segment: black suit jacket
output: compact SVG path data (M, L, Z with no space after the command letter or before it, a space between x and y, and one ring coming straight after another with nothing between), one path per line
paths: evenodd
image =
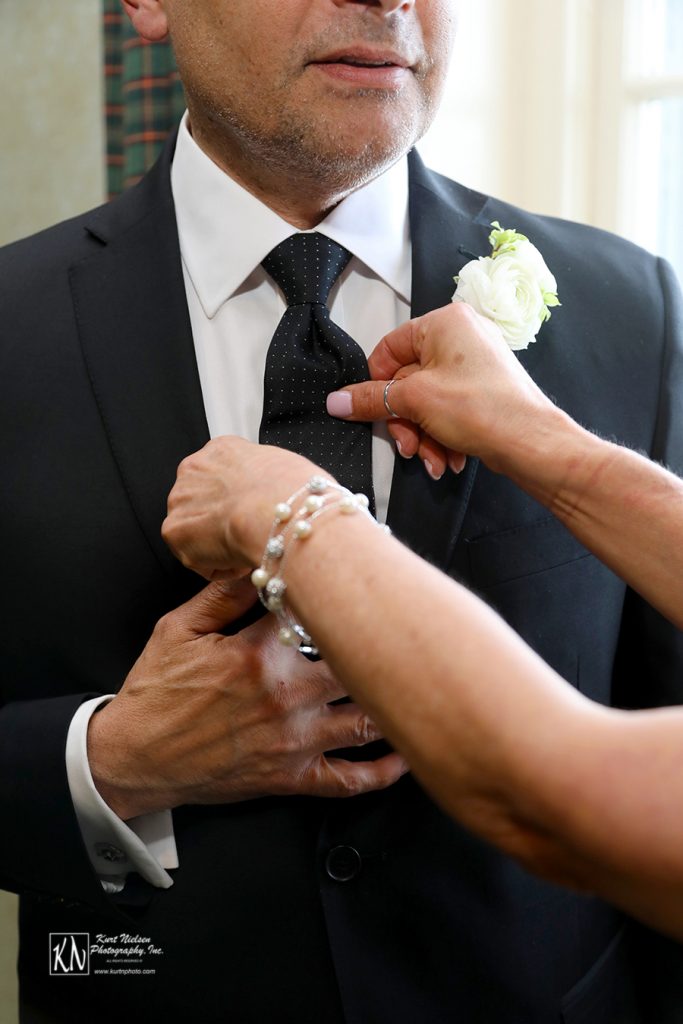
M187 311L169 179L170 148L142 184L105 207L5 249L0 255L0 416L3 710L0 714L0 883L22 894L20 975L23 1021L74 1024L128 1020L306 1024L560 1024L668 1024L683 1019L678 948L630 924L604 903L539 881L446 818L408 776L390 790L344 802L272 798L230 806L181 808L174 815L180 862L172 890L156 891L134 876L121 898L105 898L84 850L70 800L64 765L65 738L73 711L89 695L117 690L159 617L202 585L170 556L158 533L177 463L208 439ZM562 306L521 359L543 388L584 424L676 466L683 466L680 294L668 266L623 241L592 229L528 214L431 174L412 156L410 206L413 251L413 314L448 303L455 273L473 256L486 254L491 220L528 233L557 276ZM416 462L396 461L388 521L415 550L484 595L562 675L593 699L641 705L680 701L682 637L595 560L539 504L471 460L462 476L431 483ZM152 976L49 977L49 933L142 933L163 949ZM336 880L345 863L353 878Z

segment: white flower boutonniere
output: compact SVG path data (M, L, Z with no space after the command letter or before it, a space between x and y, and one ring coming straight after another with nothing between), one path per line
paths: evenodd
M455 279L457 286L453 301L467 302L479 313L494 321L500 328L509 347L514 351L525 349L534 341L543 323L551 318L551 308L561 305L557 293L557 283L538 249L523 235L513 230L503 230L498 222L492 222L493 230L489 238L493 250L492 255L473 260L466 265Z

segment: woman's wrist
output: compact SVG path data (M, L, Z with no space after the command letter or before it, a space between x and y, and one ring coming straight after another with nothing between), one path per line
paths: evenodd
M556 513L564 508L573 507L585 488L584 484L593 472L597 446L605 443L584 429L557 407L551 406L529 422L527 429L511 433L491 457L484 459L489 468L508 477L547 507Z

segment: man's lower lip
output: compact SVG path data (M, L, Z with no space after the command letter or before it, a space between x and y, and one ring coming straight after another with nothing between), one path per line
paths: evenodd
M393 65L372 67L342 63L317 63L312 65L331 78L358 86L382 88L398 88L402 86L409 72L408 68Z

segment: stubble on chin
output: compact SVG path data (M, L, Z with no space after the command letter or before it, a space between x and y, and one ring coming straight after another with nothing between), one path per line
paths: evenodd
M280 170L314 187L322 185L332 191L340 192L359 187L399 159L416 140L412 118L402 111L396 97L384 95L364 98L359 95L352 101L357 104L366 102L368 109L364 119L368 126L377 124L377 130L355 131L355 118L346 121L326 111L319 111L311 122L298 116L285 118L277 132L264 139L263 157L273 171ZM388 131L384 125L388 120L392 128Z
M303 106L293 110L285 107L270 124L255 124L253 120L243 118L232 108L211 111L208 133L222 155L219 161L228 171L236 169L237 153L243 174L247 170L252 183L272 191L274 182L281 181L283 191L299 190L338 199L372 180L403 156L418 140L431 122L431 110L406 108L401 95L360 89L348 102L356 105L356 111L347 119L332 106L331 111L318 106L314 114ZM356 130L359 116L363 124L363 132Z
M271 189L280 178L285 191L296 187L314 194L341 197L371 180L408 152L430 125L439 99L430 81L433 63L425 54L422 39L412 40L378 29L374 19L360 31L334 28L315 38L291 61L295 70L283 74L249 103L235 102L235 95L221 105L215 105L215 94L200 105L204 143L214 150L214 156L229 172L239 161L243 175L247 170L253 186ZM338 52L360 39L396 50L414 58L413 81L397 93L390 90L358 89L352 94L324 83L316 84L309 63L328 53ZM191 108L191 119L194 124L197 115Z

